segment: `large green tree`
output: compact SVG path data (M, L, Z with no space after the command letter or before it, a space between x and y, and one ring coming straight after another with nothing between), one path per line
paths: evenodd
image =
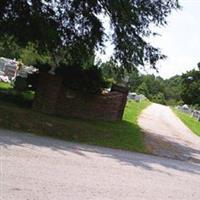
M1 37L0 38L0 57L14 58L19 59L21 53L21 49L20 47L15 40L15 38L7 36L3 36Z
M156 95L160 92L164 93L163 92L164 90L163 79L161 77L157 77L154 75L142 75L140 78L140 79L142 83L141 83L142 85L145 83L146 86L148 91L148 94L144 94L148 96L146 97L152 100L154 98L152 97ZM141 86L139 86L140 89ZM144 87L142 86L142 88Z
M186 73L182 75L183 82L182 83L182 91L181 95L183 100L186 104L192 105L196 105L200 106L200 65L198 70L193 70L189 71Z
M102 49L105 41L108 37L106 37L106 32L103 25L103 21L101 16L105 16L109 18L111 27L113 33L111 39L114 45L114 59L122 64L123 67L130 68L133 66L143 65L146 63L150 63L152 67L155 67L156 61L164 57L160 52L160 50L150 45L145 39L153 33L150 29L150 24L163 25L166 23L166 17L170 14L172 10L179 8L178 0L83 0L0 0L0 35L15 36L17 43L21 46L26 47L29 42L34 43L38 46L38 52L43 52L47 50L55 60L59 58L61 49L68 61L78 61L82 60L86 57L91 56L95 49Z
M37 63L44 63L53 64L53 61L51 57L49 52L46 49L44 52L40 52L38 51L38 47L36 44L29 42L25 47L21 47L17 42L14 37L10 36L5 36L0 38L0 57L13 58L17 59L18 60L22 60L23 62L24 63L28 65L37 65Z
M170 78L165 80L164 83L164 92L166 99L169 103L174 104L181 103L182 99L181 97L182 87L182 77L180 75L176 75Z

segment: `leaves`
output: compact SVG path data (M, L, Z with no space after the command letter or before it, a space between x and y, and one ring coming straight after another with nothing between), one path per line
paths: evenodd
M113 58L127 69L133 66L144 65L148 62L155 69L157 60L164 58L159 49L153 47L145 41L145 38L153 34L150 29L150 24L162 25L166 24L166 17L171 13L172 9L177 9L179 6L177 0L167 0L163 1L153 0L89 0L82 1L78 0L1 0L0 5L0 35L5 35L14 36L19 45L25 47L29 42L38 44L38 52L42 53L47 50L53 55L58 55L64 49L67 57L71 57L74 61L80 59L80 55L88 57L97 49L103 49L106 36L106 32L104 28L103 23L99 16L103 14L109 17L113 33L111 40L115 46Z
M182 98L186 104L196 105L194 104L196 104L200 106L200 74L200 70L192 70L182 75L183 80L182 87L182 92L181 94Z

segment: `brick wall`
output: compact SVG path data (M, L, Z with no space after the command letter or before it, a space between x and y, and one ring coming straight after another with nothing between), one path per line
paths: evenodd
M125 88L117 86L113 86L111 91L107 94L97 95L84 95L79 92L72 91L64 88L61 77L51 75L47 73L40 74L39 82L39 86L34 103L34 109L35 109L44 113L53 114L64 117L71 117L85 119L99 119L109 121L117 121L122 119L123 114L126 103L128 91Z
M54 76L44 72L40 74L39 81L39 87L36 92L36 95L34 100L33 107L34 109L40 111L44 113L53 114L55 114L58 95L59 94L62 83L62 81L61 77L57 76Z

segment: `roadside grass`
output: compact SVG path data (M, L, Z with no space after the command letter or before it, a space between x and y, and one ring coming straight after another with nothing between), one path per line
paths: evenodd
M178 110L174 108L173 109L173 110L175 113L183 122L191 131L199 136L200 136L200 122L196 119L189 115Z
M74 119L65 119L36 112L30 109L25 108L21 108L13 104L8 104L6 105L2 102L0 105L0 127L6 129L33 133L38 135L47 136L74 142L83 143L126 150L142 152L146 152L143 139L143 135L140 130L139 126L137 124L137 119L142 110L148 106L150 102L145 100L140 103L137 103L133 101L128 101L124 114L123 121L119 122L111 122L97 121Z

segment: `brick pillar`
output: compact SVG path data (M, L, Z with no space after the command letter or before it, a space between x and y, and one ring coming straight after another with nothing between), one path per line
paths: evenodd
M118 120L122 120L124 111L126 105L128 93L128 91L129 93L128 88L114 84L113 83L111 90L111 92L119 92L123 94L123 96L119 107L118 116L117 115Z

